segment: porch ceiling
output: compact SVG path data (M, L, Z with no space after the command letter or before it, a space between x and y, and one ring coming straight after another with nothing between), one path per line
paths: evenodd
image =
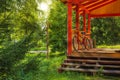
M116 16L120 16L120 0L61 0L63 3L68 4L66 3L71 3L72 4L72 8L75 10L77 5L78 7L79 5L79 13L82 14L83 14L83 11L86 11L86 13L91 15L91 17L101 17Z

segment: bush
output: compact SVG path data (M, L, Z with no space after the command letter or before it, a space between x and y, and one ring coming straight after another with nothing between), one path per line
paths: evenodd
M22 39L18 42L14 44L12 44L4 49L0 52L0 76L9 74L12 70L13 66L19 61L24 58L25 54L30 48L33 44L31 44L31 36L30 38L31 35L27 36L26 38Z
M33 71L37 71L39 68L39 63L36 58L35 56L34 58L27 63L24 67L23 71L26 73Z

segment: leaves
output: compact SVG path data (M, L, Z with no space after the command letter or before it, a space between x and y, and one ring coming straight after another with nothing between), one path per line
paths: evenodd
M66 49L67 41L66 43L67 36L66 38L67 28L67 23L66 25L67 21L67 17L66 13L67 9L65 5L63 4L58 0L53 0L53 4L51 5L50 16L49 14L50 29L50 43L52 46L52 51L55 51L53 52L58 51L65 51Z
M18 62L23 59L28 50L35 47L36 46L38 41L39 41L39 38L38 38L41 31L41 26L39 25L40 21L38 16L39 16L37 9L37 5L36 0L3 0L1 1L0 2L1 7L0 10L0 51L0 75L8 74L11 73L12 69L14 68L13 66ZM39 33L38 31L39 29Z
M120 18L118 17L111 17L107 18L97 18L92 20L92 35L93 39L96 39L97 44L109 44L107 45L114 44L119 44L120 42L120 37L119 39L120 35L119 37L120 26L119 22Z

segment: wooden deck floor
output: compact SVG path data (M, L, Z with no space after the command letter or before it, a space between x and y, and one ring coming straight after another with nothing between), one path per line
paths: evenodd
M107 49L103 48L105 49L99 48L94 48L96 49L84 50L79 50L78 52L74 51L73 51L71 55L68 56L81 57L106 57L110 58L108 57L113 58L120 58L120 49Z

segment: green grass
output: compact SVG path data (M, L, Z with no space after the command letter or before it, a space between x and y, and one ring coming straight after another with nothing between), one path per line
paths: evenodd
M46 59L46 55L44 54L28 54L30 53L26 54L26 56L24 60L23 60L14 67L17 67L14 73L9 76L5 76L8 78L2 80L119 80L119 78L111 77L106 77L102 76L102 77L97 75L95 76L84 74L76 72L68 72L58 73L58 70L57 70L60 66L60 65L66 57L64 56L66 55L62 56L53 56L48 59ZM29 64L30 61L34 61L32 62ZM27 68L26 66L27 64Z
M100 45L96 47L99 48L107 48L116 49L120 49L120 45Z

